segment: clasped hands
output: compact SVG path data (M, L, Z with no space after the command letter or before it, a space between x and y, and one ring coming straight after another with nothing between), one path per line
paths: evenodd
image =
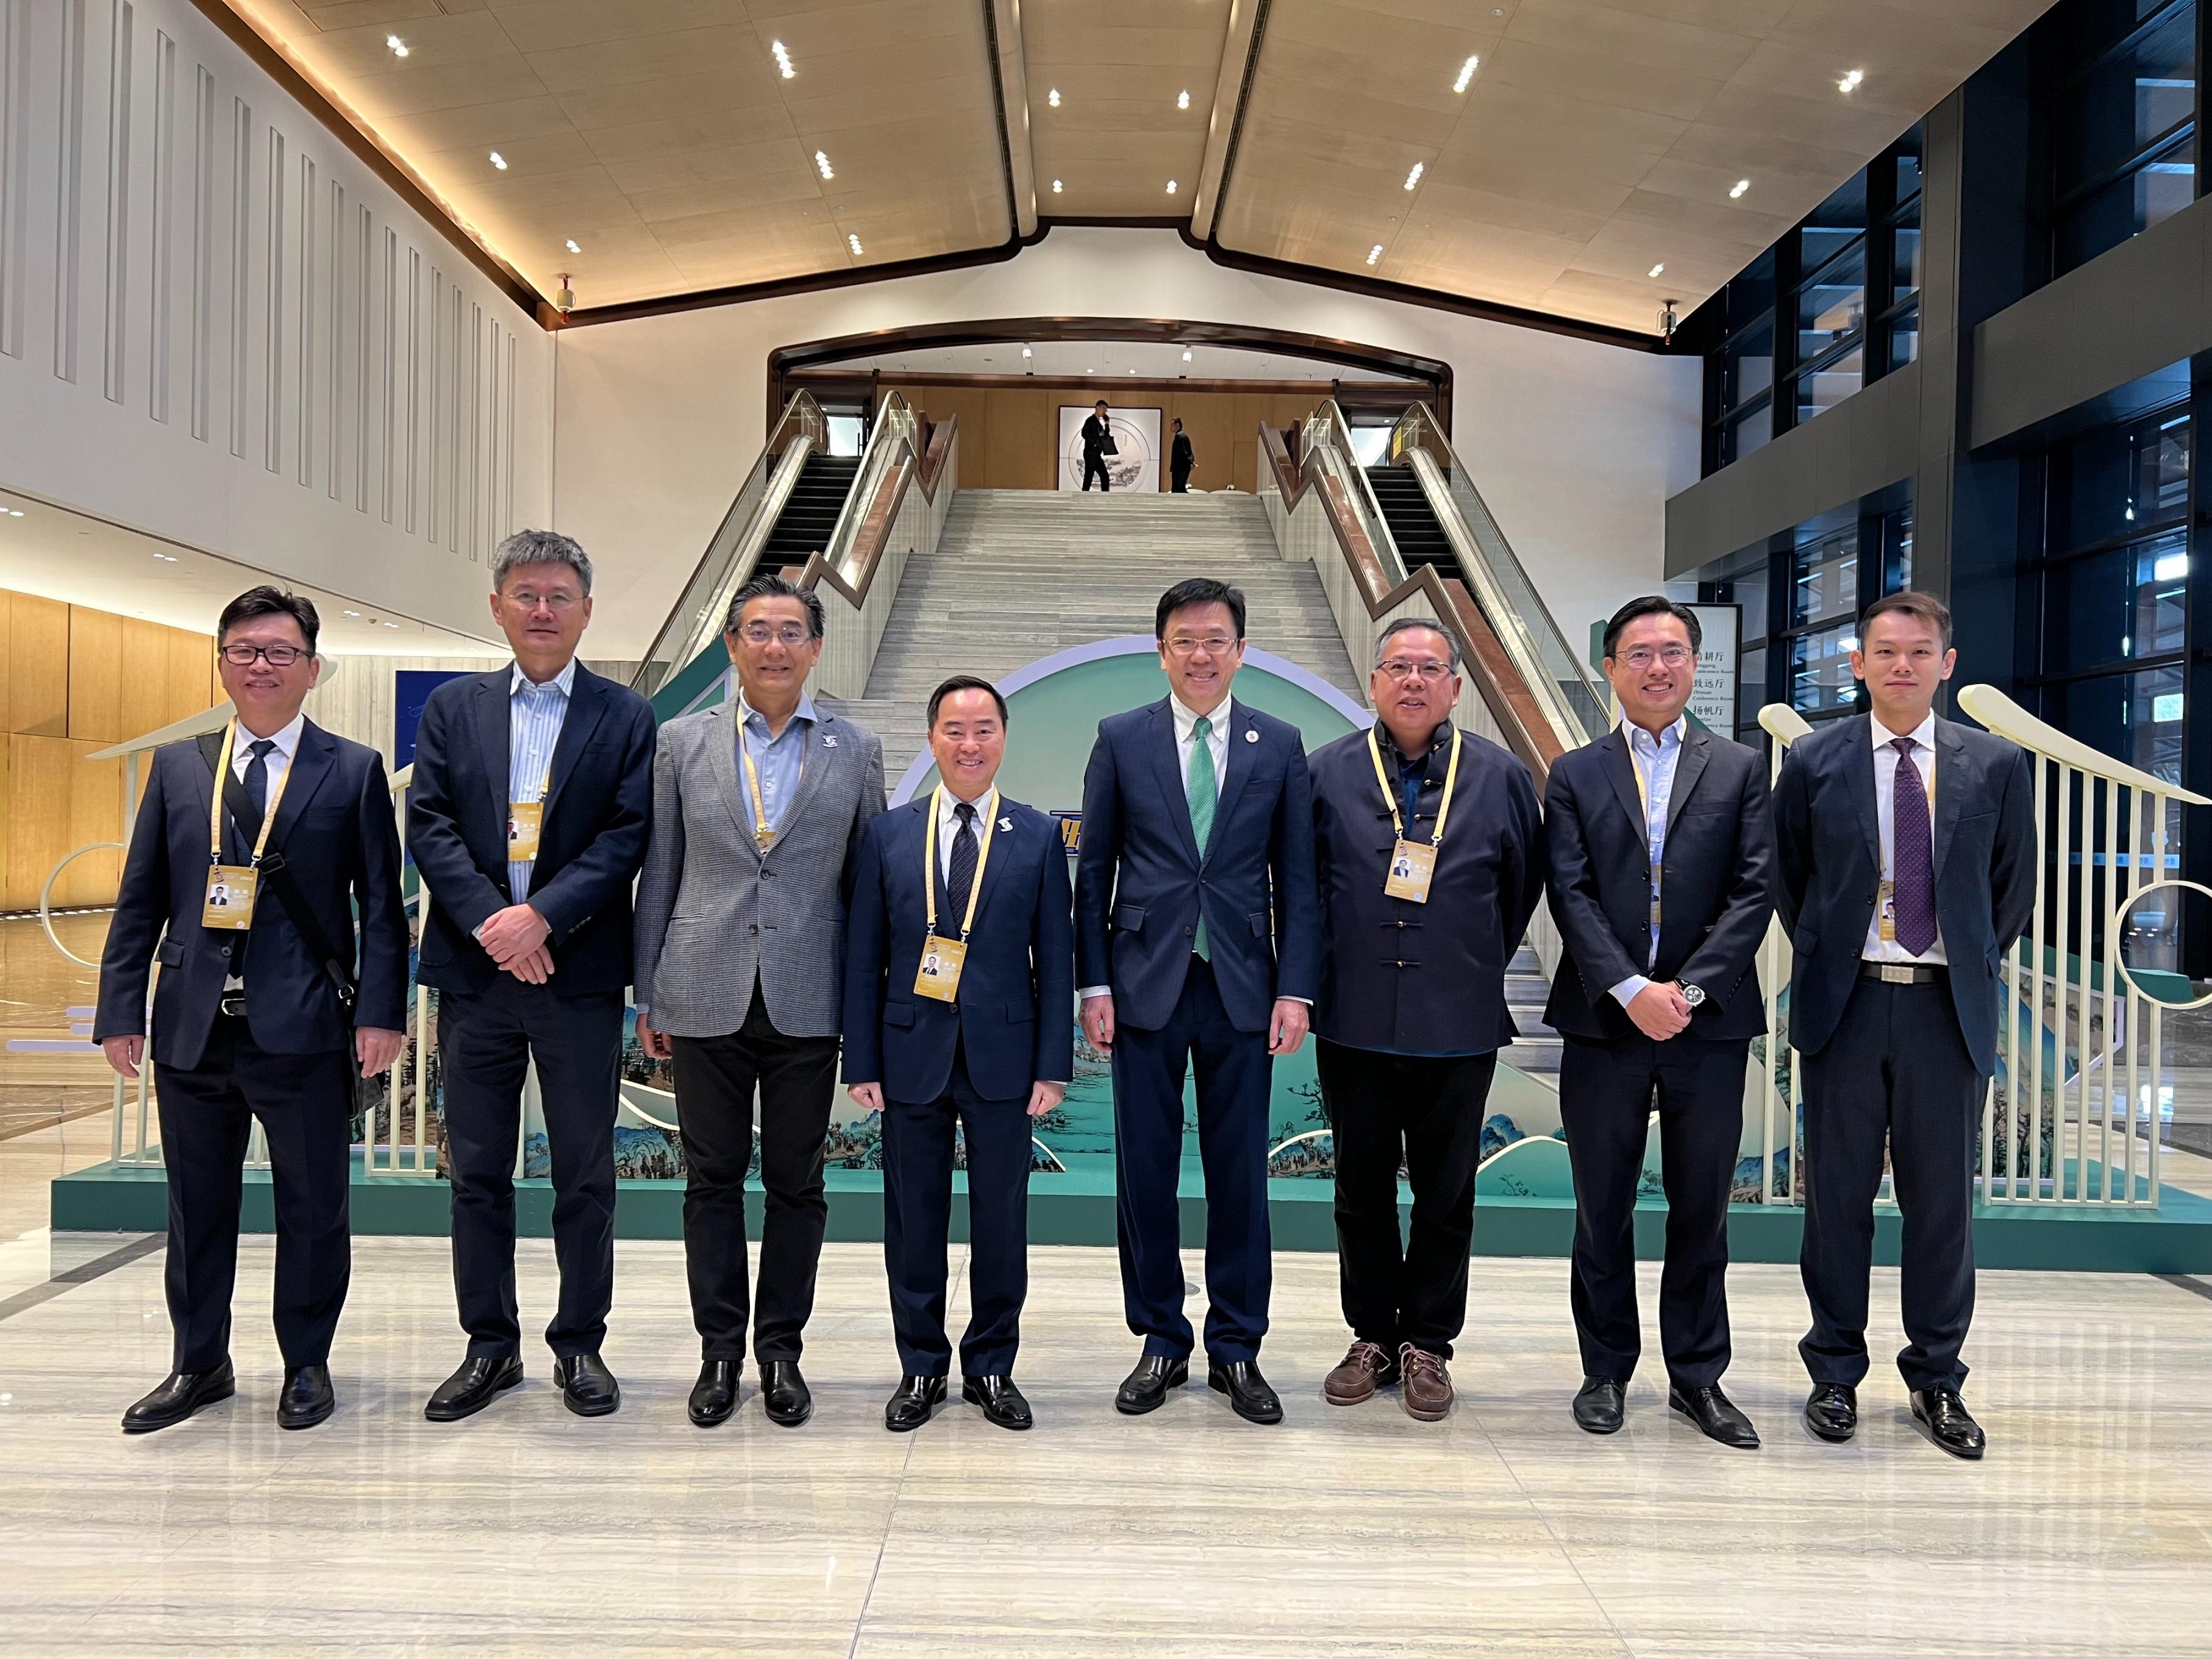
M1690 1024L1693 1011L1676 984L1653 982L1637 993L1626 1006L1626 1013L1641 1031L1655 1041L1666 1041L1679 1034Z
M501 969L529 984L545 984L555 970L549 943L550 924L527 902L512 905L496 912L477 931L476 938Z

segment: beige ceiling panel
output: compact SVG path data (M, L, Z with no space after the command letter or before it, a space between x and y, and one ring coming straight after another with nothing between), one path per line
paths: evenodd
M1342 0L1278 0L1268 15L1262 58L1277 41L1303 44L1349 56L1386 58L1398 63L1412 75L1425 67L1443 70L1447 84L1469 52L1484 54L1507 23L1491 15L1489 8L1462 6L1409 10L1346 3Z
M1726 79L1743 65L1762 42L1759 36L1674 21L1661 20L1626 9L1586 0L1524 0L1510 21L1510 43L1540 46L1572 53L1599 53L1622 64L1698 79Z
M1832 90L1828 96L1798 97L1739 84L1722 88L1699 119L1704 126L1741 132L1763 154L1763 134L1784 131L1798 142L1826 145L1855 153L1862 161L1877 152L1913 124L1893 111L1855 103Z
M540 0L539 3L517 4L495 0L493 15L507 34L524 51L534 53L713 27L751 27L744 0Z
M492 149L506 149L526 140L573 134L575 130L557 101L548 94L533 97L384 118L378 124L378 132L386 143L408 156L474 149L480 155Z
M1651 295L1650 283L1620 279L1571 269L1564 273L1536 299L1540 308L1570 315L1583 316L1613 326L1656 333L1657 303Z
M591 166L567 172L525 176L498 174L496 182L472 181L465 191L471 213L481 224L496 215L511 218L544 214L558 216L582 224L636 218L629 200L602 167Z
M1772 39L1811 48L1840 50L1852 43L1911 44L1911 54L1923 63L1951 64L1959 81L2000 50L2047 8L2051 0L1941 0L1940 3L1889 4L1881 0L1797 0L1770 33Z
M1724 77L1677 72L1662 73L1613 58L1600 49L1571 50L1522 42L1509 36L1484 65L1480 78L1487 84L1502 84L1536 93L1689 120L1695 119L1724 84Z
M304 6L302 9L318 30L331 31L368 27L388 28L418 19L440 17L447 15L435 0L346 0L341 4Z
M710 27L529 53L529 60L547 88L558 94L708 71L771 88L778 72L750 27Z
M1612 215L1633 190L1634 185L1613 182L1562 163L1557 156L1539 149L1501 150L1446 156L1433 169L1437 184L1462 191L1511 198L1521 204L1546 204L1571 213L1601 218Z
M1399 186L1416 161L1428 169L1444 136L1430 116L1401 106L1369 105L1362 112L1371 118L1357 127L1291 118L1286 112L1248 115L1243 143L1260 152L1251 158L1258 167L1295 179L1316 165L1357 167L1371 172L1378 180ZM1237 172L1243 175L1246 158L1240 153Z
M836 179L824 186L825 195L898 177L921 179L954 165L995 167L999 156L981 125L958 131L917 119L850 126L836 131L811 131L802 124L799 142L803 148L812 139L830 161ZM801 148L811 167L811 149Z
M1790 11L1796 0L1608 0L1613 8L1665 21L1764 38L1769 37Z
M1527 304L1563 276L1564 264L1504 250L1454 246L1435 262L1406 255L1389 259L1382 274L1389 279L1433 288L1453 279L1468 283L1483 294L1510 303ZM1453 272L1465 273L1455 279Z
M1792 178L1817 182L1832 182L1852 173L1865 158L1850 147L1802 141L1796 137L1768 135L1756 140L1742 131L1723 128L1702 121L1690 125L1666 154L1662 169L1710 168L1726 176L1721 189L1746 175L1747 166L1755 166L1761 182L1770 178ZM1659 168L1644 180L1647 187L1658 188ZM1702 183L1697 191L1681 191L1675 193L1701 194L1709 187Z
M811 157L793 137L788 136L751 144L694 150L604 165L619 189L634 200L641 201L657 192L727 183L778 182L783 188L753 199L787 199L803 185L805 194L818 194L819 179Z
M1575 95L1499 82L1480 84L1445 147L1446 155L1474 149L1522 148L1554 153L1579 168L1593 168L1607 179L1631 183L1650 161L1668 153L1689 125L1681 117L1593 101Z
M759 216L754 210L773 204L820 204L822 185L809 165L771 172L761 171L740 176L628 192L626 198L641 218L665 233L667 224L719 216L731 219L728 229L732 234Z
M1733 85L1815 100L1851 106L1868 114L1882 111L1893 132L1903 131L1948 94L1960 77L1944 66L1922 60L1884 43L1871 52L1863 52L1838 67L1836 51L1764 42L1732 78ZM1867 78L1850 94L1838 90L1839 77L1851 69L1863 71Z
M795 137L787 112L780 103L756 107L714 110L665 119L610 127L585 129L585 137L599 160L611 167L619 163L654 160L698 151L735 148Z
M1415 220L1449 214L1487 230L1533 233L1583 244L1599 233L1607 222L1612 206L1601 210L1575 207L1547 195L1510 196L1464 183L1458 170L1447 173L1441 167L1415 196Z
M1306 42L1278 40L1271 32L1264 47L1267 73L1261 87L1268 103L1291 103L1312 112L1336 99L1382 99L1400 106L1425 110L1448 126L1468 106L1469 94L1455 94L1451 89L1458 63L1437 61L1423 72L1408 74L1405 64L1382 54L1343 51Z
M387 46L390 30L381 24L331 30L318 34L313 40L313 61L319 74L340 82L397 74L407 77L458 64L520 62L521 55L489 13L422 19L410 25L405 35L409 58L400 60Z
M568 175L596 166L598 160L583 137L572 130L564 133L524 138L499 145L496 151L508 166L503 170L494 167L489 160L489 150L477 147L428 154L421 158L422 170L426 174L474 182L495 191L508 182L550 173Z
M1618 216L1592 238L1570 263L1572 269L1620 279L1662 283L1669 295L1686 286L1696 287L1702 271L1714 287L1731 277L1766 245L1750 246L1698 236L1679 227ZM1665 265L1662 278L1650 278L1647 273L1655 264Z
M1750 195L1740 201L1729 199L1724 191L1717 198L1703 200L1645 190L1631 193L1617 211L1616 217L1683 229L1691 234L1738 245L1745 249L1747 259L1784 234L1818 200L1777 214L1771 204L1755 206Z
M1777 167L1758 167L1749 173L1670 156L1652 169L1638 191L1652 198L1674 198L1674 204L1663 205L1656 199L1639 204L1637 211L1647 216L1668 216L1688 225L1693 215L1700 228L1738 240L1765 237L1768 227L1778 225L1785 229L1829 193L1834 172L1800 172ZM1741 198L1729 195L1734 185L1748 179L1753 187ZM1738 236L1718 228L1735 225L1745 227Z
M559 100L579 130L591 134L600 129L682 118L705 117L728 111L767 110L782 112L785 106L772 79L732 78L721 73L684 73L609 86L586 86L561 92Z
M339 88L351 106L372 123L386 118L542 96L547 88L519 54L482 62L416 66L410 63L403 72L367 76L338 82Z

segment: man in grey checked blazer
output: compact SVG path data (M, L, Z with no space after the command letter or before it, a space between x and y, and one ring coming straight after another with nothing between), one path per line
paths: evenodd
M766 1195L754 1338L767 1415L786 1427L805 1423L812 1406L799 1364L825 1223L824 1143L837 1073L847 866L867 821L885 809L881 744L872 732L813 705L804 685L821 651L824 611L816 595L774 575L754 578L733 599L724 638L739 684L736 699L664 726L653 772L653 841L638 891L635 938L639 1037L650 1055L673 1058L677 1109L688 1168L684 1224L690 1291L703 1357L689 1414L702 1428L724 1422L737 1406L749 1310L744 1184L752 1153L753 1096L760 1094L760 1169Z

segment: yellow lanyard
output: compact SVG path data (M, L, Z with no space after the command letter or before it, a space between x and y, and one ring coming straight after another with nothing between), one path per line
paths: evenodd
M754 835L757 845L764 850L774 842L779 831L769 825L760 784L758 770L746 740L746 726L741 719L738 737L738 745L748 787L754 823ZM805 759L803 738L799 781L803 782Z
M216 769L210 812L210 854L212 866L222 863L222 796L226 780L230 777L237 723L234 720L227 726ZM251 856L251 865L258 866L271 830L281 798L292 770L289 762L279 775L265 806L260 827Z
M926 833L925 884L927 933L934 936L937 924L936 892L938 872L936 830L945 793L941 784L934 791ZM975 870L969 889L965 914L961 924L960 939L964 944L972 928L995 827L995 818L987 814ZM986 793L985 802L992 802L992 795Z
M1462 735L1454 726L1451 749L1443 795L1438 805L1431 846L1440 849L1454 792L1462 747ZM1370 725L1368 733L1370 757L1393 821L1395 834L1402 842L1406 833L1396 793L1392 789L1384 769L1375 726Z

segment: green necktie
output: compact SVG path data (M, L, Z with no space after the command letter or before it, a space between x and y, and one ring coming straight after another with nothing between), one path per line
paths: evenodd
M1187 785L1188 799L1194 841L1202 860L1206 851L1217 805L1217 780L1209 742L1212 728L1210 719L1201 716L1195 720L1194 751ZM1194 935L1194 951L1203 960L1210 960L1210 951L1202 909Z

